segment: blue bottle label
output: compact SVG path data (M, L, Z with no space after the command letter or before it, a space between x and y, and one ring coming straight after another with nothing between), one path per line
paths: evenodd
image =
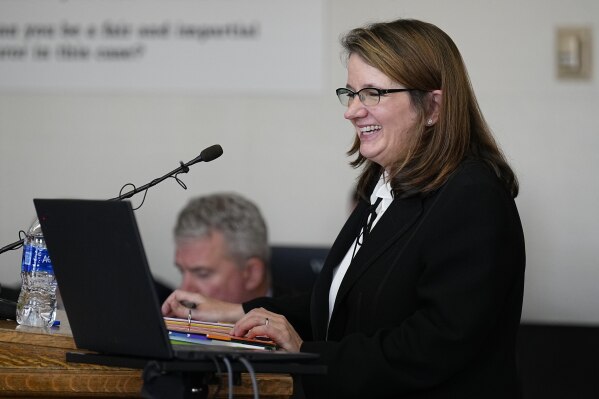
M41 248L30 245L26 245L24 248L22 264L22 272L45 272L53 275L53 269L50 257L46 248Z

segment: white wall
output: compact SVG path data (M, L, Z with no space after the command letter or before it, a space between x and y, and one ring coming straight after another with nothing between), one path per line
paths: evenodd
M75 94L0 92L0 246L16 240L18 230L26 228L34 215L32 197L109 198L117 195L121 185L131 181L139 186L195 157L202 148L219 142L225 154L213 163L196 165L182 178L189 188L185 192L172 179L152 188L137 215L154 274L176 284L179 278L172 264L171 232L176 213L190 196L222 190L236 191L255 199L267 217L272 243L330 245L347 215L349 194L356 172L349 167L345 155L353 134L333 91L345 83L345 71L339 59L338 35L365 22L403 17L418 18L435 23L453 37L465 59L482 108L499 141L520 177L521 193L517 200L525 230L528 262L523 319L572 323L599 323L599 210L599 180L594 175L599 168L599 119L598 59L595 55L592 81L557 81L554 63L554 29L562 25L583 25L593 27L593 54L599 54L599 4L595 0L549 1L539 0L498 2L458 0L450 2L373 0L369 1L324 0L324 86L321 94L218 96L164 93ZM5 285L19 282L20 251L0 255L0 281Z

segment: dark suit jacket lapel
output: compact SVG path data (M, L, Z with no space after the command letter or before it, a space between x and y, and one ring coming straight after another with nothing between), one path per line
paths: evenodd
M360 201L344 225L332 246L317 280L314 287L311 302L311 319L313 330L314 340L325 339L328 322L328 304L329 290L332 280L333 272L334 268L338 266L356 237L361 227L362 221L368 211L369 204L364 201Z
M373 229L368 239L362 248L358 251L347 272L344 277L336 298L335 307L343 300L351 288L377 257L389 247L395 243L400 239L410 226L414 224L422 212L422 203L420 197L414 197L406 199L398 199L394 200ZM334 318L334 311L332 318Z

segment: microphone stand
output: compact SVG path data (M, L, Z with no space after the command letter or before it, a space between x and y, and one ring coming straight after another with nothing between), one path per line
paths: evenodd
M180 161L180 166L172 171L159 178L155 179L148 183L138 188L135 188L127 193L121 194L119 196L109 199L110 201L121 200L129 198L138 193L144 191L170 177L176 178L176 175L182 173L188 173L190 165L192 161L186 164Z
M24 240L25 239L20 239L20 240L0 248L0 254L1 254L10 250L16 249L20 247L23 244Z
M186 189L185 185L181 181L176 178L177 174L189 172L189 166L202 161L208 162L219 157L222 153L222 148L218 145L214 145L207 148L202 151L199 156L186 163L180 162L180 166L172 171L159 178L155 179L148 183L138 188L134 188L133 190L110 199L112 201L125 199L131 197L139 192L146 190L155 185L170 177L174 177L181 186ZM1 254L10 250L16 249L23 245L24 239L21 239L17 241L0 248L0 254Z

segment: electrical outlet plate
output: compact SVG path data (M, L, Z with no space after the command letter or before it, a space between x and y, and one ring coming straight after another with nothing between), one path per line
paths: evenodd
M591 52L592 46L592 29L589 27L558 27L556 30L556 51L557 77L561 79L590 79L592 68L592 56Z

